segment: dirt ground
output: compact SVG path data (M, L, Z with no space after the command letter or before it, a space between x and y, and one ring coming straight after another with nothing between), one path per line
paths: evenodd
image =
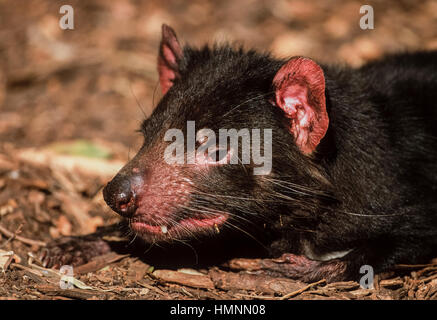
M0 298L5 299L437 299L437 260L421 266L398 266L392 272L377 276L374 290L361 289L356 282L306 284L285 279L257 279L253 274L232 272L217 265L206 269L158 270L136 257L125 255L107 255L75 273L75 289L62 290L59 286L60 274L40 267L35 255L49 241L67 235L81 235L95 231L98 226L109 225L119 219L103 202L101 188L126 160L136 152L143 138L136 131L144 117L150 114L161 96L157 81L156 57L162 23L167 23L175 29L183 43L199 44L228 41L263 50L268 50L280 57L299 55L309 56L323 63L345 63L355 67L389 52L419 49L437 49L437 1L351 1L323 0L269 1L241 0L207 1L105 0L69 1L74 10L74 30L62 30L59 26L59 2L47 0L0 1ZM360 8L364 4L373 5L375 15L375 30L361 30L359 26Z

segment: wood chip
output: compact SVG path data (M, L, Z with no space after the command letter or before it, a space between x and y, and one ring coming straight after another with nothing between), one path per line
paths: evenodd
M205 275L197 275L189 274L171 270L156 270L151 274L156 278L165 282L175 283L191 287L198 288L210 289L214 289L214 284L210 277Z
M382 280L379 282L379 284L381 287L390 288L395 288L403 286L404 282L401 278L394 278L396 279L392 279Z
M346 281L344 282L339 282L331 283L326 286L327 289L334 289L340 291L345 291L354 290L360 288L360 284L354 281Z
M82 300L90 299L96 297L102 299L107 299L108 294L104 292L93 290L87 290L74 288L72 289L62 289L58 286L50 284L38 284L34 286L37 290L47 295L54 296L59 296L71 298L76 299L84 299Z
M94 272L99 270L110 264L120 260L130 255L122 255L111 252L109 253L105 254L94 258L94 259L87 263L80 266L74 268L74 272L76 275L85 274L90 272Z
M244 273L225 272L216 270L211 270L209 273L216 287L225 290L247 290L269 294L285 294L293 291L298 290L304 286L303 283L289 279L283 278L275 278L267 276Z
M241 270L254 271L262 269L262 267L260 263L260 259L251 259L241 258L237 258L229 261L225 264L223 265L233 270Z
M14 252L12 251L8 251L0 250L0 271L4 271L7 270L14 256Z

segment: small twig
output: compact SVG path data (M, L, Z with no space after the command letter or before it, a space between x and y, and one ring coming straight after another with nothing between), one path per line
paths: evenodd
M435 274L433 275L423 279L417 280L424 283L425 283L429 281L437 278L437 274Z
M8 237L8 238L0 247L1 248L5 248L9 242L10 243L14 238L15 240L16 235L20 233L21 232L22 224L20 224L16 231L11 235L13 236Z
M46 243L41 241L31 239L16 235L16 234L8 230L0 224L0 233L4 234L7 237L12 237L12 238L29 245L33 246L37 246L42 247L46 246Z
M278 299L280 300L285 300L300 294L301 293L316 285L323 283L326 283L326 279L323 279L319 281L308 285L308 286L305 287L290 293L283 296Z
M188 291L183 287L181 287L181 290L187 295L193 298L194 298L194 295Z
M87 263L77 267L73 270L76 275L80 274L84 274L97 271L105 267L110 264L118 261L130 255L125 254L127 255L120 255L113 252L109 252L109 253L96 257L94 259Z
M141 286L145 288L151 289L152 290L156 292L161 295L165 295L165 293L163 291L156 287L137 281L136 283Z
M437 270L437 266L429 266L431 267L426 267L421 270L420 270L416 272L418 277L423 275L428 272Z
M437 263L430 263L428 264L419 264L413 265L403 264L399 264L394 266L395 269L408 269L406 270L415 269L420 269L428 267L432 267L437 265Z
M108 299L109 295L103 292L95 290L87 290L75 288L69 289L60 289L59 285L47 284L35 284L35 289L49 296L59 296L76 299L82 299L84 300L94 298L104 299Z
M20 264L16 263L11 263L11 267L14 267L28 272L35 275L36 276L40 278L44 277L43 276L43 274L40 270L36 270Z
M253 299L268 300L274 300L278 298L274 296L254 295L246 294L236 293L235 296L249 298Z

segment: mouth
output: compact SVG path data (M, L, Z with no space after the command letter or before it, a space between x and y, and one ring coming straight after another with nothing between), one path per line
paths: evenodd
M211 232L220 233L220 227L224 224L228 217L228 215L224 213L210 217L198 217L194 218L192 217L184 219L170 225L154 225L138 219L133 219L130 224L132 230L137 233L144 236L154 236L155 240L159 239L182 238L186 238L204 232Z

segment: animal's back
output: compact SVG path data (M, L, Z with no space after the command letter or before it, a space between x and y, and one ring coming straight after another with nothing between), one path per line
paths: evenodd
M379 113L383 119L391 142L399 157L399 166L403 172L407 183L412 184L421 196L431 201L437 202L435 195L437 191L437 62L437 50L428 52L408 53L389 56L383 60L365 65L360 71L370 87L371 99L379 109Z
M437 126L434 125L437 118L437 51L431 51L429 52L408 53L389 56L382 60L368 64L361 68L361 72L371 87L372 91L372 95L376 102L383 103L384 109L384 114L388 120L404 119L404 121L410 122L412 125L404 124L408 127L413 127L414 123L421 124L422 130L417 131L418 128L414 128L412 135L422 133L437 137Z

